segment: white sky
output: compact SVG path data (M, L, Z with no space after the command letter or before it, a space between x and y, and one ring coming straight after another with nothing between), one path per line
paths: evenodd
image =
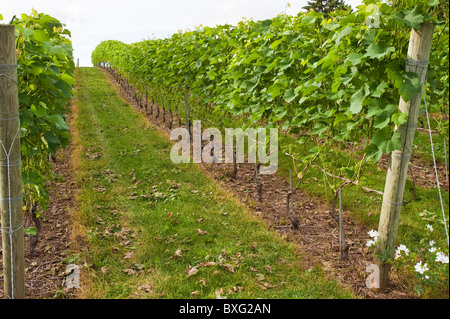
M0 0L0 11L4 19L3 23L8 23L14 14L20 17L21 13L31 14L32 7L41 13L46 13L60 20L71 31L75 62L79 58L80 66L91 66L91 53L101 41L112 39L130 43L149 38L165 38L180 30L193 29L199 25L210 26L220 25L226 23L234 25L244 17L259 20L271 18L287 10L287 14L296 15L306 4L307 0L149 0L99 0L78 0L74 1L60 0ZM361 0L344 0L354 8L363 2ZM287 9L287 3L290 3L291 7Z

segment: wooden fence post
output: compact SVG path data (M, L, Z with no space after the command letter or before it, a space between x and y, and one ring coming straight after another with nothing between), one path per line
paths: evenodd
M18 299L25 299L24 262L24 241L21 172L21 164L19 135L20 124L19 117L17 75L17 63L15 43L15 27L11 25L0 25L0 203L3 261L3 269L5 298Z
M379 286L378 290L381 292L388 288L390 263L394 254L394 249L398 226L401 208L403 204L403 198L408 166L412 151L412 147L417 124L419 108L422 95L420 91L414 98L407 102L400 98L399 107L401 112L408 114L408 121L398 128L401 134L402 142L402 150L397 150L392 152L390 165L387 172L383 201L378 230L379 236L377 245L375 251L374 259L379 268ZM434 28L434 24L424 22L420 30L412 29L409 44L405 71L416 73L419 77L423 86L426 76Z

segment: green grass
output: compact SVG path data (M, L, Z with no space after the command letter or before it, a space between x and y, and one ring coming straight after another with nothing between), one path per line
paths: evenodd
M242 206L193 164L173 164L169 157L171 142L119 97L102 72L94 68L78 68L77 73L76 104L78 117L75 123L79 131L78 142L81 148L77 178L81 188L78 199L81 222L85 231L86 249L81 251L82 259L86 262L89 275L82 277L83 298L215 298L218 290L223 289L221 295L230 298L353 298L352 293L343 289L320 268L305 268L301 255L294 245L286 242L273 232L267 230L267 225L249 214ZM187 270L195 266L199 271L189 277ZM214 262L213 266L200 266L206 262ZM181 251L182 258L175 256L177 250ZM199 235L199 229L208 233Z

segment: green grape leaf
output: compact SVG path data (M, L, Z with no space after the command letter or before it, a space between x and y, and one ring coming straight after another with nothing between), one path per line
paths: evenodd
M33 39L39 42L44 42L49 41L50 38L49 37L45 31L39 29L35 29L33 35Z
M245 89L249 92L251 92L255 89L259 82L259 77L257 76L254 77L248 80L243 81L241 87Z
M398 127L399 127L403 124L407 122L408 118L408 114L407 113L397 112L392 115L392 122Z
M361 63L363 56L362 54L358 53L350 53L345 60L345 62L347 65L350 65L355 66ZM348 63L346 63L346 62L350 62Z
M388 89L388 83L383 81L383 82L379 84L373 92L371 92L371 96L374 97L381 97L381 96L385 91L387 87Z
M287 89L283 97L286 102L288 103L292 102L297 96L299 94L294 92L296 91L292 88L288 88L290 89Z
M376 43L372 43L367 47L365 56L375 59L379 59L385 56L391 52L395 52L395 47L391 46L386 45L388 44L375 42Z
M366 96L365 92L364 87L362 87L351 96L350 101L350 112L352 112L354 114L358 114L361 110L363 101Z
M340 42L341 38L347 36L352 31L352 27L350 26L345 27L342 31L341 29L340 33L336 36L335 42L336 40L336 44L337 46Z
M37 233L37 228L35 227L27 227L29 228L25 228L24 231L25 234L31 235L35 236Z
M40 106L38 107L33 104L30 107L31 112L38 118L42 118L47 116L47 112L45 106L45 104L41 102Z
M414 9L405 11L408 13L404 16L404 20L407 25L415 29L420 29L421 25L424 21L424 16L422 12L421 11L420 7L416 6Z
M407 102L409 101L421 91L421 86L422 88L421 82L417 74L413 72L405 72L402 77L403 79L402 83L399 89L399 93L400 93L404 101Z
M395 150L401 149L401 137L400 132L396 131L391 136L391 131L389 127L384 128L379 130L374 134L370 143L378 147L379 150L383 153L389 153Z
M382 112L380 115L375 118L373 127L378 129L382 129L386 127L390 122L390 114L387 112Z
M281 44L282 40L278 40L274 41L270 47L271 49L276 50L280 44Z
M400 88L403 83L402 69L399 63L395 61L394 61L390 63L386 69L386 72L388 77L393 83L396 88Z

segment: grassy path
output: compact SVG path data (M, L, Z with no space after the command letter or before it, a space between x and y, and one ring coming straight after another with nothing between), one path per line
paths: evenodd
M303 269L300 251L269 230L263 222L249 215L242 206L216 184L210 180L194 164L175 164L170 161L169 154L172 145L168 138L150 125L148 121L122 100L101 71L93 68L79 68L77 72L76 100L74 124L78 132L74 138L80 150L77 177L80 188L78 199L79 224L78 229L84 240L81 253L73 257L73 261L86 264L82 269L80 298L214 298L218 296L230 298L352 298L352 294L342 289L319 268Z

